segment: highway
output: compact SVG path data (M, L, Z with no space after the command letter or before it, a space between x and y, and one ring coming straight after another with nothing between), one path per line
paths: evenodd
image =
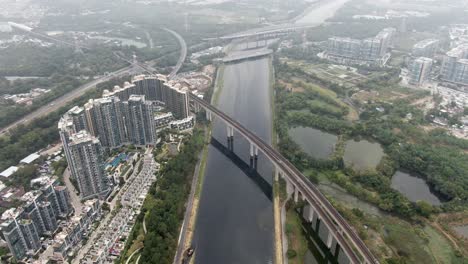
M185 61L187 54L187 46L185 41L182 37L181 35L180 35L176 32L167 28L162 28L166 31L172 34L178 41L181 49L179 58L177 63L175 67L169 75L169 79L171 79L176 76L177 72L179 71L182 66L184 61Z
M319 215L322 221L328 228L343 250L349 258L351 263L362 263L375 264L379 263L367 247L354 230L333 206L323 194L292 164L270 145L248 130L239 123L228 116L224 113L205 101L190 93L190 99L234 128L239 133L258 148L265 156L269 158L272 162L295 187L298 188L303 197L305 198ZM360 254L363 261L354 253L354 247Z
M108 81L113 78L118 77L133 73L133 66L128 66L126 67L111 73L109 75L96 79L73 90L57 98L45 105L37 109L11 124L5 127L0 130L0 135L15 127L21 124L25 124L35 119L46 115L50 113L59 109L64 106L69 102L79 97L89 90L93 88L100 83Z
M119 58L131 64L131 65L113 72L108 75L92 81L77 88L57 98L45 105L37 109L18 120L0 129L0 135L3 134L21 124L25 124L37 118L42 117L61 108L71 101L79 97L89 90L93 88L98 84L108 81L113 78L135 73L145 72L152 74L156 71L152 68L138 63L134 63L117 54L113 53ZM166 28L163 29L175 36L177 39L181 48L179 59L175 67L169 76L169 79L173 78L181 68L187 55L187 47L184 39L176 32ZM36 32L26 30L17 28L27 33L31 34L67 45L78 47L84 49L90 49L84 46L80 46Z

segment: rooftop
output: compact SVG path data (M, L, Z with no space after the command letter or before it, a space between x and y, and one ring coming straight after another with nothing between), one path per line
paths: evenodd
M155 119L170 117L171 117L174 115L170 112L166 112L168 113L156 113L154 116Z
M98 139L90 135L87 131L83 130L69 137L72 143L69 145L76 145L81 143L90 142L94 142Z
M361 41L357 39L353 39L348 37L332 37L328 39L330 40L341 41L345 42L349 42L360 43Z
M447 56L451 57L462 58L468 53L468 44L463 44L447 52Z
M19 168L15 166L12 166L0 173L0 176L5 177L9 177L15 173Z
M381 38L390 37L388 36L396 32L396 29L394 28L385 28L379 32L376 36L376 38Z
M423 40L419 42L414 45L414 48L424 48L428 46L439 42L439 40L437 39L427 39Z
M414 60L417 62L423 63L426 62L433 62L433 60L429 58L425 57L418 57L418 58Z
M29 155L20 161L20 163L26 164L30 164L31 163L40 157L40 155L36 152L37 153L33 153Z
M171 121L173 122L170 123L176 125L183 124L188 122L192 122L193 120L193 116L190 116L184 119Z
M141 101L145 101L145 96L143 95L138 95L134 94L129 96L131 97L127 100L130 101L137 102Z
M77 115L83 112L84 109L83 108L78 106L75 106L68 111L68 112L72 114Z
M1 215L1 220L3 221L11 219L13 219L18 215L20 210L19 210L15 208L11 208L7 210Z

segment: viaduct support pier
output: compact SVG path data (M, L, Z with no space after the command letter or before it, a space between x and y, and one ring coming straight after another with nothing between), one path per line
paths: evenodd
M207 120L212 121L214 116L225 123L227 128L227 134L228 148L233 151L234 131L246 139L250 144L250 163L252 169L256 169L259 152L269 159L275 169L275 179L283 178L286 182L288 196L293 195L293 199L297 202L300 200L305 201L306 207L303 214L325 243L328 249L336 256L343 254L347 262L353 264L379 264L379 262L354 230L319 190L292 164L276 150L253 133L221 111L195 95L191 94L189 96L196 109L205 109Z

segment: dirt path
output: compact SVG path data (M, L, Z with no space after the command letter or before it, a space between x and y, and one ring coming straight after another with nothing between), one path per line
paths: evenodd
M274 195L274 199L273 203L274 211L275 234L275 263L278 264L283 264L283 243L282 230L281 209L281 205L279 197L279 193L275 193ZM279 184L277 181L275 184Z
M430 222L429 224L434 228L444 235L452 244L452 245L455 249L459 251L461 250L457 243L456 239L455 239L448 233L443 229L437 221L438 220L437 218L435 222Z

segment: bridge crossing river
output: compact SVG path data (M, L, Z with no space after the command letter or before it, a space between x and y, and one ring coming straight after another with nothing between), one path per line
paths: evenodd
M208 121L216 117L221 120L226 124L228 147L233 150L234 131L247 140L250 145L250 163L255 169L260 152L274 164L275 170L275 181L280 175L286 180L288 193L293 193L294 200L297 202L300 196L306 203L306 218L309 222L314 223L317 233L322 224L327 231L326 246L336 254L339 254L341 248L344 252L347 260L353 264L363 263L370 264L375 264L379 263L378 261L354 230L319 190L293 165L270 145L231 117L194 95L191 95L191 99L198 105L197 109L204 108L207 114Z

